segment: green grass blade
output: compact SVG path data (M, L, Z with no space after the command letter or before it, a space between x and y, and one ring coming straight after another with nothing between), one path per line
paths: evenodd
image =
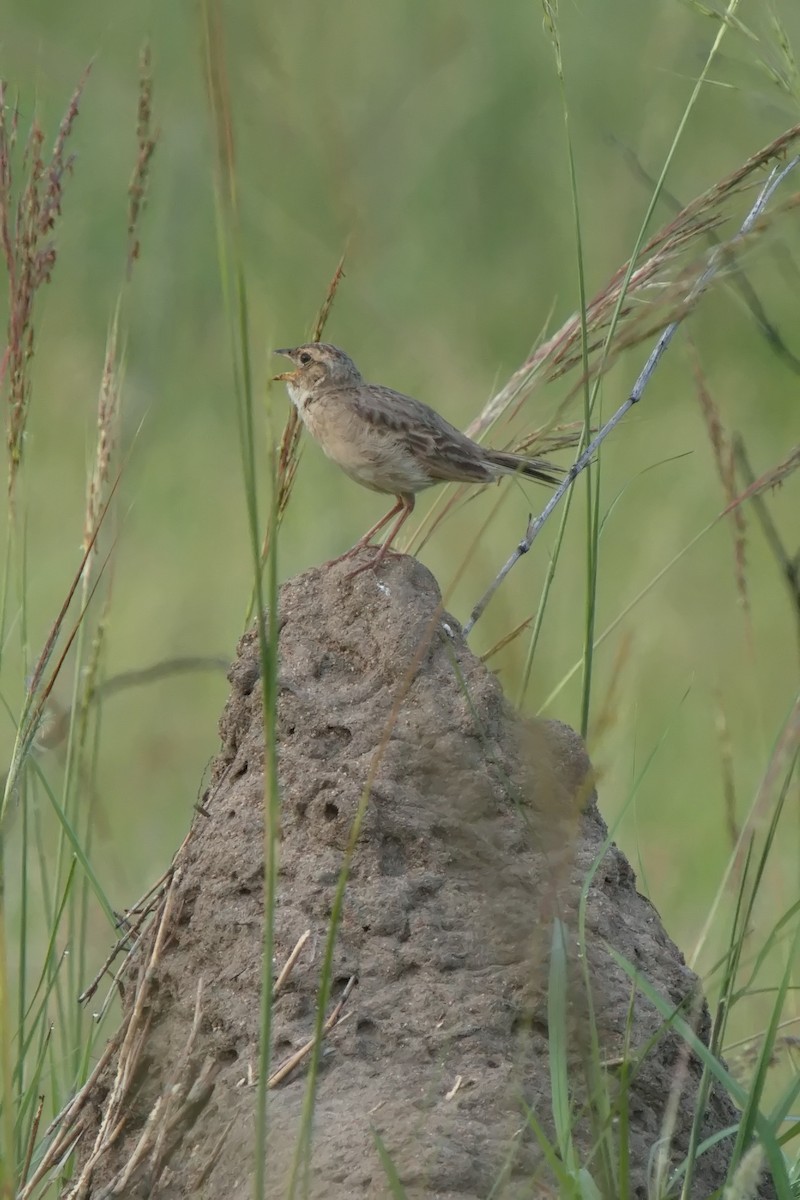
M396 1167L384 1143L377 1130L373 1129L372 1134L381 1164L383 1168L391 1194L396 1200L407 1200L406 1193L403 1187Z

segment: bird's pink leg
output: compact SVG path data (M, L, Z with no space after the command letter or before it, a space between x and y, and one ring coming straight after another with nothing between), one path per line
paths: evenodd
M394 506L377 522L345 553L329 561L328 565L333 565L349 558L368 545L372 537L377 533L395 516L404 508L404 501L399 496Z
M378 528L384 524L393 516L399 512L398 518L374 558L348 573L347 578L352 578L367 569L376 569L389 551L392 543L403 525L413 512L415 501L413 494L397 497L397 503L391 511L379 524ZM376 531L375 527L370 532L369 537Z

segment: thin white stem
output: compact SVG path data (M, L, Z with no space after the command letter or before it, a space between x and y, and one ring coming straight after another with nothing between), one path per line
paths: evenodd
M729 256L731 249L749 233L769 202L775 191L787 176L800 162L800 155L796 155L779 173L775 166L736 235L726 244L715 249L706 268L696 281L688 296L683 312L662 331L628 397L590 442L553 493L540 515L530 518L524 535L487 590L475 606L464 628L465 637L469 634L504 580L519 559L528 552L545 522L581 472L589 465L600 445L634 405L639 401L659 362L685 317L719 270L721 260Z

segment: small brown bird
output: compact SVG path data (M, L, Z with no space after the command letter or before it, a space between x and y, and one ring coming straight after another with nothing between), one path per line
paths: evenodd
M340 349L330 344L311 343L274 352L290 359L296 369L276 375L275 379L286 382L288 394L308 430L329 457L357 482L372 490L396 496L396 504L341 559L355 555L393 518L397 518L373 560L351 574L379 565L413 509L417 492L441 482L484 483L517 473L550 485L559 483L560 469L543 460L488 449L470 439L424 403L386 387L366 383L353 361Z

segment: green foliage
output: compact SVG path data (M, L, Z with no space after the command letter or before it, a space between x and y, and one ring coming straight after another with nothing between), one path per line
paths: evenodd
M2 309L9 479L0 633L5 782L0 840L0 1047L3 1154L0 1197L37 1168L42 1129L89 1072L114 1016L113 985L93 1016L75 1003L117 935L113 921L165 868L186 827L227 687L217 665L185 682L173 668L114 690L123 673L199 655L231 658L250 596L271 615L261 648L267 695L275 696L276 589L279 581L346 548L376 516L375 502L308 447L284 515L276 447L285 401L269 389L269 347L304 337L349 239L347 264L325 336L349 349L369 377L419 395L465 428L509 375L576 310L583 335L570 373L533 379L491 427L492 444L507 445L565 418L589 429L623 400L653 342L638 333L626 355L617 354L631 313L649 319L648 296L620 297L602 330L588 326L589 301L619 268L630 283L637 249L684 204L711 187L798 119L798 7L790 0L749 7L612 0L592 7L536 5L430 4L242 5L226 14L170 4L116 13L88 0L61 6L45 0L6 12L0 66L13 170L6 197L36 224L28 318L15 326L25 259L11 255ZM797 1072L789 1025L796 1020L798 653L796 477L734 518L717 519L736 492L786 458L797 430L797 238L792 179L764 223L688 320L648 390L478 623L471 642L479 654L506 640L491 662L521 705L584 728L600 782L601 807L671 932L708 985L716 1017L711 1051L627 963L620 964L741 1106L729 1195L745 1194L760 1145L784 1197L796 1193ZM421 551L462 619L522 536L536 492L512 485L454 505ZM526 1114L562 1196L597 1196L597 1162L581 1164L571 1140L570 1083L560 1015L565 977L555 928L550 979L554 1146L534 1113ZM302 1194L322 1034L332 988L323 970L296 1180ZM265 1144L270 1056L271 920L265 922L259 1137ZM265 845L267 912L274 902L277 784L271 753ZM710 252L699 234L668 280L676 304ZM614 1142L602 1139L603 1168L627 1188L624 1102ZM705 233L731 237L753 197L732 193ZM700 1119L686 1165L664 1185L689 1195ZM392 1195L404 1194L388 1149L374 1137ZM265 738L275 745L274 704L266 704ZM137 72L136 49L149 36L154 51ZM278 515L262 582L264 535ZM590 350L609 367L590 377ZM453 496L430 497L437 517ZM653 281L653 306L669 285Z

